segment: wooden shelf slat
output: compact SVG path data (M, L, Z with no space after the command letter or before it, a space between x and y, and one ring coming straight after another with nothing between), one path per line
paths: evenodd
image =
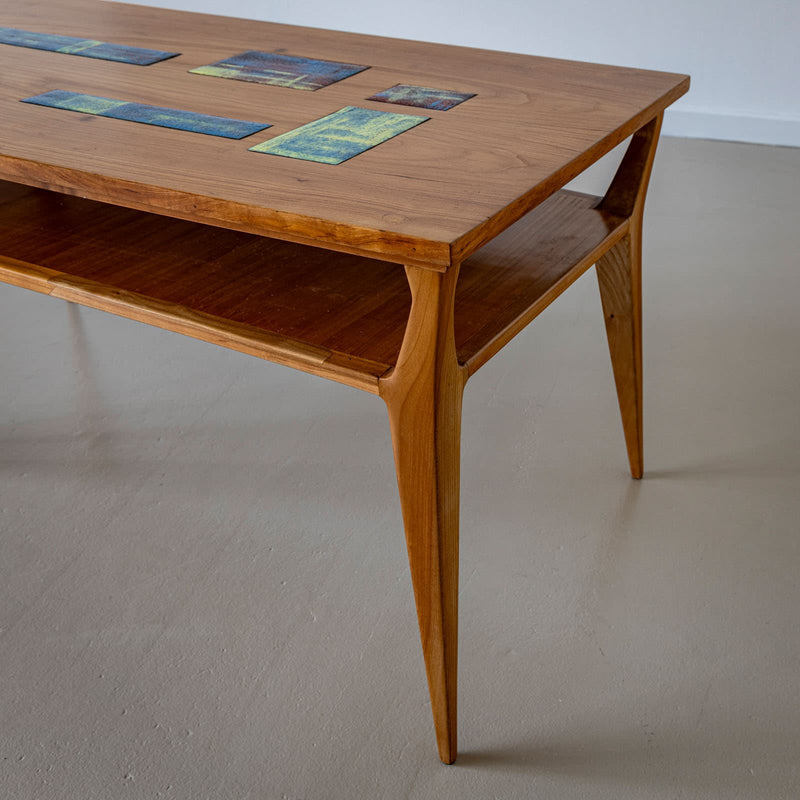
M561 190L472 255L462 266L456 293L455 334L458 356L472 374L495 354L540 313L598 259L600 255L622 237L627 229L627 220L597 209L600 197Z
M410 308L410 294L404 270L396 264L174 219L0 181L0 280L115 313L317 374L376 393L379 380L396 362ZM517 333L624 233L626 221L595 209L597 198L562 190L463 262L456 292L456 343L459 360L473 373Z

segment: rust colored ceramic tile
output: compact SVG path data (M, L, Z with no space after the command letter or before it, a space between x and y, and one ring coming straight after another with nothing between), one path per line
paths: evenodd
M367 100L411 106L434 110L445 111L477 95L473 93L467 93L401 84L394 86L370 96Z

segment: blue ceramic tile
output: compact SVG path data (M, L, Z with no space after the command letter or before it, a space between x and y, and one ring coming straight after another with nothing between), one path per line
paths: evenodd
M83 94L60 90L56 90L25 99L22 102L130 121L233 139L240 139L272 126L271 125L202 114L183 110L166 108Z
M250 148L254 151L329 164L339 164L426 121L429 117L378 111L356 107L345 107L329 115Z
M173 52L168 52L108 43L95 40L32 32L16 29L0 27L0 44L4 44L120 62L146 66L181 54Z
M399 84L370 96L368 100L398 104L434 110L446 111L463 102L475 96L475 94Z
M369 68L368 66L348 64L258 51L248 51L224 60L190 70L194 73L212 76L313 91L341 80Z

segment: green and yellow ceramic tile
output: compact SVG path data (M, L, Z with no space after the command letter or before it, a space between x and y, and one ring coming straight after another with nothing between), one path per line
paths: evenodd
M313 91L341 80L369 68L368 66L341 63L260 51L248 51L215 63L190 70L192 73L305 90Z
M266 124L208 115L177 109L173 109L59 90L54 90L46 93L25 99L21 102L146 124L233 139L240 139L272 126Z
M252 151L335 165L343 162L396 136L430 119L423 116L391 113L349 106L324 117L250 148Z
M179 53L147 49L109 43L91 39L84 39L54 34L37 33L13 28L0 27L0 44L10 45L61 53L108 60L145 66L180 55Z

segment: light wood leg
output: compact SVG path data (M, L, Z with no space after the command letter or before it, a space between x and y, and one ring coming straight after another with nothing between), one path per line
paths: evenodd
M453 300L458 268L440 274L407 266L407 274L412 293L412 308L397 365L391 375L382 381L380 391L389 411L396 467L412 579L439 754L444 763L451 764L457 755L458 533L461 400L467 372L457 363L453 334Z
M635 134L600 206L604 210L629 219L628 233L600 258L597 264L597 273L609 347L632 477L639 479L643 474L643 423L641 246L644 203L663 117L658 115Z
M596 265L609 347L632 477L639 479L643 474L643 407L641 313L641 247L639 234L629 233L605 254Z

